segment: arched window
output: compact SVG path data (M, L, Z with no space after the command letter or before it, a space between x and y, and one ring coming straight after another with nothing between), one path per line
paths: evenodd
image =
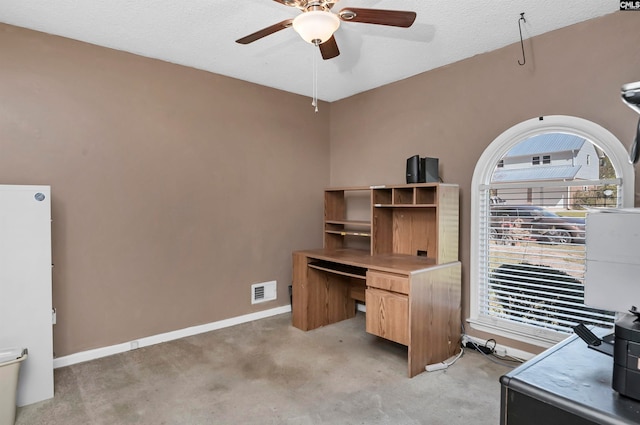
M566 337L576 323L608 324L613 321L613 313L594 309L584 305L585 232L584 217L589 208L633 207L634 189L634 170L624 147L617 138L601 126L580 118L564 116L548 116L525 121L505 131L490 144L477 163L472 182L471 260L470 324L473 328L540 346L549 346Z

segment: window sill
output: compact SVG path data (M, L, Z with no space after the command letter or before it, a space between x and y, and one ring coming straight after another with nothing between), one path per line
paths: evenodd
M565 339L570 335L543 329L538 329L522 326L516 324L510 326L502 321L488 319L468 318L467 321L473 329L525 343L546 349Z

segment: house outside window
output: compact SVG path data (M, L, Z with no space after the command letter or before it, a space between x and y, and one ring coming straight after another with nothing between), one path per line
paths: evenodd
M633 166L629 164L624 146L610 133L596 124L574 117L555 116L526 121L505 132L489 146L477 164L472 183L471 314L469 320L472 328L544 347L550 346L568 335L574 325L581 322L598 325L610 325L614 318L613 313L584 306L585 236L585 215L588 208L633 206ZM587 163L587 158L596 153L596 147L603 155L605 167ZM535 156L543 158L543 164L535 167L529 160ZM490 202L491 197L502 199L500 204ZM549 156L549 164L544 164L545 156ZM601 203L608 198L609 205ZM503 167L496 166L501 160Z
M542 162L544 165L551 164L551 156L549 155L544 155L542 161ZM587 156L587 164L589 164L589 156Z
M540 156L534 156L532 159L532 165L540 165Z

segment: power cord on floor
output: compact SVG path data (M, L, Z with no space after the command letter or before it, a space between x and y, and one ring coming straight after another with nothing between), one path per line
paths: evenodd
M463 356L464 352L464 348L461 347L461 349L459 353L451 359L450 360L428 365L425 368L426 371L431 372L433 371L445 369L454 364L459 358Z
M526 361L525 360L512 356L507 355L503 356L497 354L496 349L497 343L495 339L489 339L485 341L484 345L476 344L467 334L463 323L461 324L462 334L462 340L466 341L465 347L479 352L493 362L507 367L513 368Z
M487 340L484 345L479 345L467 338L466 347L480 352L487 355L493 354L495 353L496 341L492 339ZM493 342L492 346L488 345Z
M514 368L525 361L516 357L510 356L501 356L495 353L495 348L497 344L494 339L490 339L486 341L484 345L480 345L471 340L468 336L464 335L463 334L463 338L466 339L466 347L475 350L479 352L488 359L493 362L507 367Z
M442 362L426 365L425 370L429 372L446 369L455 363L458 359L464 355L465 348L477 351L494 363L510 368L514 368L520 364L525 362L525 360L512 356L506 355L502 356L497 354L496 351L497 343L495 339L487 339L483 345L481 345L475 342L467 335L463 323L461 323L462 336L461 334L462 341L466 341L466 343L462 343L460 351L457 355L452 358Z

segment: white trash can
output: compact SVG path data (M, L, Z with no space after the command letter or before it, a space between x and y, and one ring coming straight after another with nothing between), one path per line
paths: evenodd
M19 372L21 364L27 357L27 349L13 348L8 348L4 349L0 349L0 425L15 425L16 403L16 398Z

